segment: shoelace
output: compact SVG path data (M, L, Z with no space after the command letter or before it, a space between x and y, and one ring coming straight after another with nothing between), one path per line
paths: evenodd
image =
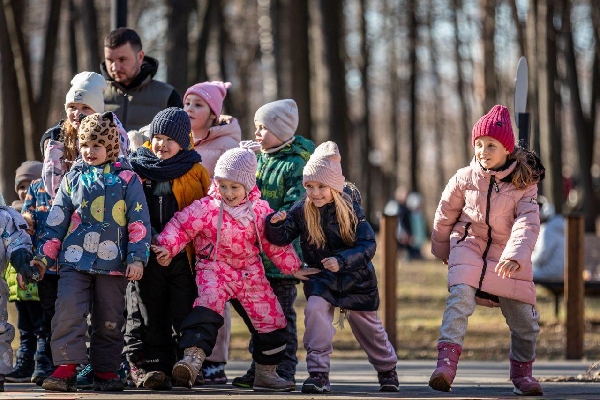
M78 376L84 377L88 375L93 371L91 365L92 364L88 364L83 370L79 372Z

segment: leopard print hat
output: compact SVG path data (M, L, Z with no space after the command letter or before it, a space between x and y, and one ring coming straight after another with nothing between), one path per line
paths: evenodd
M85 117L81 122L78 133L79 146L96 142L101 144L106 148L107 162L112 162L118 159L120 151L120 134L117 125L114 121L113 112L106 112L102 114L96 113Z

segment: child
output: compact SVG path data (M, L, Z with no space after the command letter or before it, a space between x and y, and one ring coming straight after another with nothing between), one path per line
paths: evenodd
M295 134L298 124L298 109L295 100L287 99L265 104L255 112L256 139L261 145L261 152L258 156L257 179L257 186L261 190L262 198L268 201L270 207L274 210L287 210L302 197L305 191L302 182L302 171L315 147L313 142ZM296 368L298 361L296 355L298 344L294 303L297 296L296 284L300 281L292 276L282 274L263 253L262 256L267 278L282 307L287 321L286 330L286 338L288 343L283 361L278 366L277 371L279 375L288 380L295 381ZM232 385L250 388L254 380L254 365L252 365L245 375L234 379ZM301 255L299 241L295 240L294 246L298 254Z
M230 301L255 336L253 357L256 362L255 391L289 391L294 389L294 383L280 378L274 370L282 359L286 345L284 329L286 321L281 308L266 278L259 254L261 250L285 273L292 274L297 272L301 263L292 247L277 247L269 243L263 236L265 216L272 212L266 201L260 199L260 192L256 186L256 156L251 150L240 148L229 150L218 160L215 170L215 180L209 191L209 196L197 201L173 217L158 238L158 247L154 247L160 263L167 264L192 240L196 249L198 297L195 301L193 310L183 323L181 330L184 335L179 345L184 351L184 358L174 366L173 373L177 385L191 387L200 371L201 366L206 357L210 355L215 344L218 329L223 325L223 313L226 302Z
M515 393L525 395L542 395L542 388L532 375L532 366L535 356L536 339L539 331L538 314L534 307L536 302L535 286L532 281L531 255L538 235L540 225L536 184L544 177L544 170L534 153L515 147L510 115L506 107L496 105L474 125L472 135L475 156L470 165L459 170L445 188L435 216L432 237L432 253L448 265L448 283L449 291L438 343L438 364L428 383L434 390L449 391L455 376L469 317L475 310L476 303L490 306L499 305L511 331L510 374Z
M3 239L0 242L0 272L3 272L7 262L10 261L17 271L21 271L24 266L28 266L31 256L31 239L26 230L27 224L21 215L15 210L6 206L2 195L0 193L0 235ZM0 279L0 392L4 392L4 386L5 376L10 373L13 368L12 361L13 350L11 345L15 334L14 327L8 322L7 303L9 296L9 289L7 283L2 279Z
M304 284L304 292L308 302L305 311L305 332L303 340L307 354L306 361L310 376L303 384L302 393L326 393L331 391L329 382L330 356L333 350L332 341L336 330L332 325L334 310L337 306L344 311L356 338L377 371L381 391L398 391L399 385L396 370L397 357L377 314L379 303L376 275L371 261L376 249L375 234L366 220L360 205L360 195L354 185L346 183L341 168L341 159L336 143L328 141L318 146L303 170L303 184L306 189L306 197L295 204L288 212L282 211L268 217L265 229L267 238L270 242L280 245L288 244L299 237L304 258L308 266L318 269L319 273L310 277Z
M64 177L46 222L46 227L32 265L40 270L40 274L57 263L59 276L56 310L52 323L52 356L57 369L42 385L45 390L73 391L77 389L76 366L87 362L85 335L87 328L87 315L92 309L91 318L90 360L94 371L94 390L124 390L124 385L115 372L119 366L123 344L122 326L127 280L140 280L148 258L150 241L150 230L148 210L140 180L125 161L117 158L120 150L119 133L111 112L102 114L94 114L83 119L78 133L79 149L82 157Z
M49 324L44 324L44 315L38 294L38 287L36 283L31 283L26 286L19 286L16 270L9 264L3 274L10 290L10 296L9 301L14 301L18 314L17 326L20 334L20 345L17 351L17 357L15 367L6 377L6 382L30 382L35 368L34 357L37 361L39 356L43 356L49 342L50 330ZM17 208L14 201L12 207L20 213L27 194L32 181L41 177L42 169L42 163L38 161L26 161L16 170L15 187L20 203Z
M142 279L129 286L134 286L128 296L128 320L126 336L128 361L130 362L132 379L136 386L166 391L171 388L171 371L178 358L178 348L181 324L191 311L197 294L193 264L193 245L189 244L186 250L176 255L168 268L160 266L152 254ZM142 179L150 213L152 235L155 239L175 213L204 197L208 191L210 181L207 170L200 164L201 158L191 147L189 117L181 108L167 108L155 116L150 126L151 148L141 147L129 157L133 168ZM130 331L137 326L142 334L139 338Z

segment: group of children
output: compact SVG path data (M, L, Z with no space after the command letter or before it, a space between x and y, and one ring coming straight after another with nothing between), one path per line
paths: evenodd
M318 146L296 134L298 111L294 100L281 100L264 105L255 113L256 141L242 142L236 119L221 115L222 103L230 83L206 82L192 86L184 96L185 109L169 108L157 113L148 129L150 140L136 149L124 149L126 136L114 115L88 95L102 83L88 74L85 91L67 98L68 119L43 139L42 149L62 152L60 157L47 162L51 187L43 180L32 180L22 211L28 222L12 209L0 206L3 244L0 248L0 261L11 260L21 286L36 281L44 313L51 321L51 359L56 368L41 382L45 390L74 391L78 389L77 366L88 363L94 390L121 391L126 386L118 372L123 356L129 365L133 385L158 390L201 385L207 362L222 367L227 360L229 304L240 314L251 334L252 365L245 375L234 379L233 384L259 391L289 391L295 388L297 337L295 310L296 284L302 282L306 298L304 343L309 377L301 386L304 393L330 393L329 371L334 333L334 310L339 307L378 375L380 390L398 392L397 357L378 316L379 299L376 275L371 261L376 251L375 233L365 218L358 189L344 178L337 144L328 141ZM498 105L476 123L472 135L475 157L469 167L461 169L448 184L436 213L432 238L432 252L448 264L450 293L441 329L438 364L429 384L436 390L448 391L452 385L469 317L478 303L500 306L511 330L511 377L517 394L542 394L541 387L531 375L538 329L530 256L539 230L536 183L543 178L543 168L534 154L516 147L507 108ZM11 327L6 320L5 282L1 283L0 345L6 365L0 369L1 378L12 370ZM19 352L33 352L28 345ZM89 329L89 351L85 341Z

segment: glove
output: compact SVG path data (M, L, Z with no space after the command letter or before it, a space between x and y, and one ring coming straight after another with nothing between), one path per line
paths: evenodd
M35 267L30 265L32 258L32 253L24 249L19 249L11 254L11 263L17 272L22 276L25 286L31 282L35 282L39 281L40 277L39 270Z

